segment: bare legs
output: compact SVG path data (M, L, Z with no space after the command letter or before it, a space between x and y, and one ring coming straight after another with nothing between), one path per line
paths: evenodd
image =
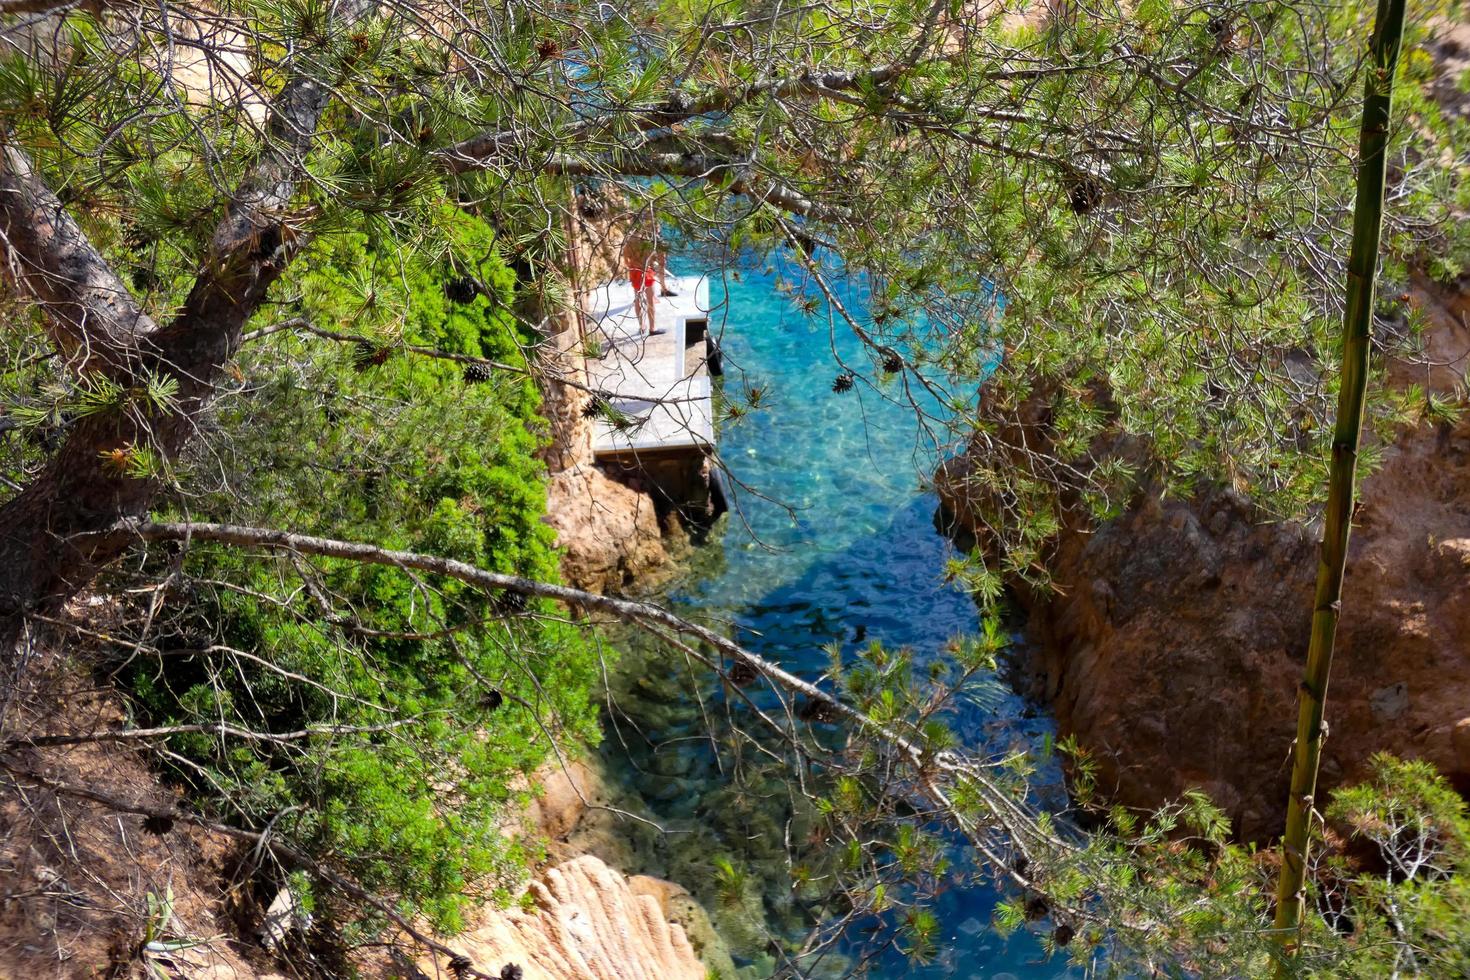
M630 246L625 252L630 283L633 288L633 304L639 327L640 334L649 335L656 333L656 286L663 296L677 295L668 287L666 258L661 252Z
M651 335L657 332L656 323L656 308L654 275L650 272L645 274L641 292L645 308L647 312L647 333Z
M633 303L641 334L652 335L656 326L655 311L654 276L650 273L645 273L634 287L633 292Z

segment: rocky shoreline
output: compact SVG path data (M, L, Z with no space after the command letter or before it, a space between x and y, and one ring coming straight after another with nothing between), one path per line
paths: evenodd
M529 883L522 902L505 909L486 908L453 943L483 969L521 968L523 980L702 980L709 976L734 978L739 975L707 912L682 886L664 879L627 870L640 862L624 822L641 819L624 808L638 804L614 795L595 760L551 760L529 778L540 792L520 821L508 822L506 832L516 836L530 834L547 841L547 861ZM420 965L430 975L440 975L449 965L429 956Z
M529 884L520 907L485 909L455 943L482 968L520 967L525 980L676 980L742 976L704 906L686 888L662 876L670 871L669 845L635 793L620 790L595 752L581 759L553 758L529 777L538 794L524 814L507 822L506 833L545 840L548 856ZM566 583L592 592L646 592L670 578L692 547L677 510L661 506L652 490L604 471L594 460L587 374L578 311L565 309L550 318L546 348L551 366L543 384L543 411L552 437L543 454L549 472L546 523L556 531ZM599 281L617 269L618 228L599 211L591 208L572 228L574 281ZM430 957L421 966L432 976L448 967Z
M1031 692L1053 706L1061 732L1075 736L1100 764L1099 785L1121 803L1154 809L1191 788L1204 789L1231 816L1237 835L1262 840L1280 828L1288 786L1288 751L1295 728L1295 695L1305 654L1316 561L1315 529L1292 523L1266 523L1241 494L1213 488L1184 501L1142 491L1121 516L1098 527L1064 500L1059 507L1060 527L1045 558L1055 590L1016 589L1035 648L1021 668ZM1329 707L1330 731L1321 768L1326 789L1361 777L1372 754L1381 751L1432 761L1462 793L1470 792L1470 566L1470 419L1409 427L1384 451L1382 465L1364 482L1355 522ZM1463 381L1470 347L1470 281L1443 289L1421 280L1411 293L1430 321L1423 365L1394 364L1392 378L1452 396ZM962 533L979 531L968 473L975 460L963 455L944 464L935 479L949 523Z
M568 584L595 592L630 592L652 589L672 575L678 562L689 554L689 534L679 514L636 474L610 472L597 464L593 450L593 397L583 343L584 324L579 308L563 308L546 318L542 410L552 436L542 454L548 469L547 523L554 529L563 554L562 573ZM620 249L624 234L616 202L587 200L578 207L576 218L568 220L567 276L576 293L621 274Z

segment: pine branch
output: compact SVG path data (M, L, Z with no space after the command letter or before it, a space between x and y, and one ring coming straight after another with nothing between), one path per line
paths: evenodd
M616 120L619 126L644 131L668 128L701 116L726 113L760 99L802 101L837 92L880 89L905 74L932 62L920 62L913 64L890 64L862 71L810 72L748 85L716 88L696 97L680 93L653 104L631 107L583 121L556 135L559 145L585 143ZM545 135L540 130L523 127L486 132L435 152L435 156L443 161L451 172L458 173L510 164L529 142Z
M0 742L0 753L23 747L46 747L108 742L138 741L187 734L210 734L247 740L283 744L300 741L319 736L376 733L406 727L411 721L402 720L378 725L361 726L331 725L313 726L296 731L275 733L254 731L223 723L173 725L141 729L106 730L82 733L22 736Z
M205 542L348 560L445 576L487 590L506 591L559 602L575 608L600 612L639 627L651 626L704 643L734 661L743 664L779 688L821 704L832 716L875 735L915 771L917 786L967 831L976 831L975 822L952 804L949 796L958 785L984 801L989 817L1004 826L1023 853L1034 847L1066 852L1071 846L1037 822L1034 811L1008 794L986 775L987 765L955 751L932 753L900 731L719 634L652 603L593 593L565 586L484 570L468 563L429 554L386 549L372 544L317 537L276 529L212 523L166 523L133 520L121 522L108 532L148 541ZM976 832L972 842L993 861L997 870L1026 888L1033 884L989 849ZM1078 909L1077 914L1087 918L1087 910Z
M108 453L141 448L171 460L195 434L194 418L213 394L215 380L238 348L244 325L297 250L297 239L289 233L287 209L306 172L304 162L332 93L326 82L300 74L288 80L271 104L267 121L268 141L232 195L203 266L179 313L164 327L145 318L117 276L37 174L27 155L7 144L0 159L0 247L20 285L44 307L59 349L74 351L85 369L101 364L109 373L133 378L163 376L176 382L176 393L165 411L136 412L125 406L82 419L44 469L0 511L0 645L18 635L24 613L51 609L83 587L98 567L127 546L124 539L97 533L123 517L145 513L158 488L157 476L142 478L107 464ZM355 0L336 15L349 22L371 9L369 0ZM86 543L82 549L57 547L57 538Z
M549 365L536 367L515 365L507 362L448 351L421 345L401 343L392 345L394 350L400 350L413 355L448 361L468 366L477 366L519 375L545 382L551 382L582 391L596 398L607 399L617 396L604 388L591 386L577 380L568 372ZM380 341L367 335L330 330L316 326L304 317L295 317L251 331L242 336L242 345L285 331L297 330L332 342L359 345L375 345ZM654 405L689 403L703 399L695 396L665 397L639 392L638 401ZM0 420L0 431L4 431L4 420Z

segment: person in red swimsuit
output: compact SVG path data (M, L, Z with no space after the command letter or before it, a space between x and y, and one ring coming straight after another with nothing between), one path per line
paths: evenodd
M622 255L633 291L635 314L638 320L640 332L651 336L664 332L656 328L654 285L657 281L663 296L677 295L668 288L666 278L666 264L663 254L657 247L656 223L650 220L649 225L654 231L651 235L642 229L629 233L624 243Z

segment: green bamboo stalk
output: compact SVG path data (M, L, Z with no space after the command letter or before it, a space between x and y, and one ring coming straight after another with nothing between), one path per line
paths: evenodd
M1331 459L1329 489L1316 586L1310 643L1304 679L1299 691L1299 712L1287 821L1281 845L1281 872L1278 885L1275 924L1277 939L1293 953L1298 944L1304 901L1304 879L1321 750L1326 733L1323 719L1349 541L1356 464L1361 437L1384 194L1386 156L1395 78L1405 15L1405 0L1379 0L1366 80L1360 139L1353 235L1349 259L1340 387ZM1290 970L1285 956L1278 963L1280 975Z

